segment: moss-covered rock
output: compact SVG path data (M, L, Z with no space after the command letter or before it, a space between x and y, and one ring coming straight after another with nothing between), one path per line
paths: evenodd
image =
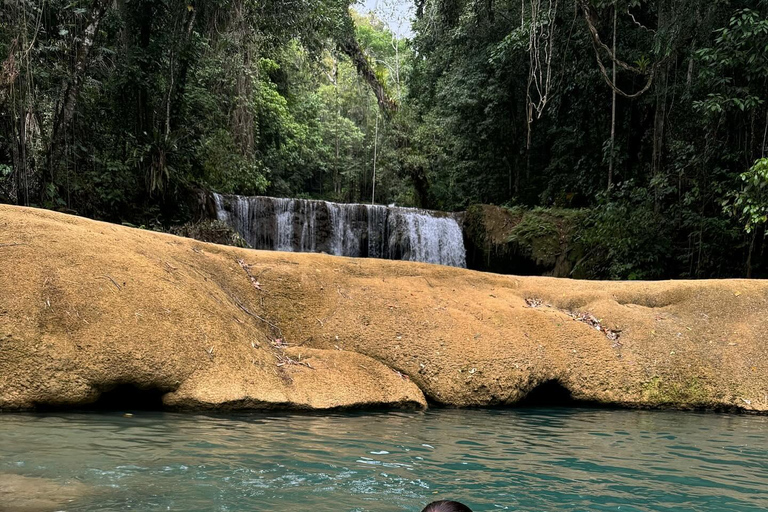
M464 221L465 244L467 248L468 267L478 270L521 275L543 275L559 277L579 277L576 264L583 256L585 252L579 237L580 230L588 214L587 210L567 209L550 209L538 208L530 210L519 207L510 208L487 205L472 205L467 211Z
M169 233L179 236L196 239L200 241L223 245L227 245L244 248L249 248L248 244L243 237L227 224L218 220L204 220L196 223L189 223L171 228Z

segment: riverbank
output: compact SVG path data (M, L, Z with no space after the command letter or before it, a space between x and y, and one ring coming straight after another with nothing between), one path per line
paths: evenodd
M186 409L425 407L428 402L456 406L513 405L538 389L547 394L569 393L572 399L606 405L740 410L768 412L768 355L765 349L768 329L768 284L761 281L590 282L548 278L502 276L427 264L306 254L264 252L217 245L40 210L0 205L0 410L14 410L41 407L77 407L123 400L147 401L150 405Z

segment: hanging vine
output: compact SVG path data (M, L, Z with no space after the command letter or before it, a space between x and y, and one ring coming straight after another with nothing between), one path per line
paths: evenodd
M662 62L657 62L649 66L633 66L619 59L613 49L603 42L596 27L595 16L594 10L587 0L578 0L592 40L598 66L605 81L613 91L622 96L630 99L640 96L649 90L653 83L658 65ZM639 91L632 93L626 92L617 86L615 79L611 78L607 69L603 61L603 54L607 55L612 63L624 70L637 75L646 77L646 81L643 87Z
M526 94L527 112L527 146L530 150L532 122L541 117L548 102L552 83L552 65L555 41L556 20L558 5L558 0L528 0L529 14L529 39L528 43L529 63L529 71ZM522 0L521 4L522 18L521 23L525 23L526 0Z

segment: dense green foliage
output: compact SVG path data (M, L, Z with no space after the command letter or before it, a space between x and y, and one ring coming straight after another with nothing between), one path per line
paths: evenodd
M150 226L183 223L191 218L190 191L199 188L234 193L313 197L342 201L372 201L457 210L479 202L521 207L578 208L588 212L579 233L593 263L590 275L611 278L720 277L768 274L765 227L768 216L768 3L764 0L417 0L412 40L397 38L380 19L355 15L348 0L216 0L201 2L170 0L6 0L0 14L0 201L49 207L104 219Z
M598 245L605 263L600 275L613 278L707 277L745 275L753 266L764 272L764 217L753 220L722 206L757 178L740 179L767 152L768 104L768 3L759 1L702 2L695 0L565 1L443 0L421 2L413 46L420 56L409 83L421 152L429 156L426 171L433 206L455 210L476 202L535 206L590 207L593 211L585 236ZM767 205L765 196L746 192L758 205L752 207L762 212ZM613 86L616 90L615 136L612 141Z
M69 210L96 217L139 224L164 223L187 215L182 203L191 187L246 194L317 195L340 200L370 199L376 118L380 115L373 94L337 46L355 31L347 0L300 0L287 2L251 0L182 1L131 0L45 1L20 0L5 2L0 13L0 54L4 59L0 81L0 197L6 201ZM378 21L357 17L357 35L379 80L399 89L399 77L392 77L387 68L397 52L407 55L406 42L397 40ZM386 183L393 155L382 151L379 178ZM384 189L379 196L386 201L389 190L399 193L399 180ZM382 122L379 138L387 136Z

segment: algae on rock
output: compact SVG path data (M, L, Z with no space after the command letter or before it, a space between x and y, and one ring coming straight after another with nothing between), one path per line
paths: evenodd
M467 210L464 222L468 267L472 269L518 275L544 275L556 277L584 277L584 272L578 264L583 258L585 251L580 235L588 215L586 210L575 209L537 208L530 210L520 207L511 208L488 205L473 205Z
M216 220L204 220L194 223L189 223L171 228L170 233L175 235L194 239L205 242L224 245L246 248L250 247L244 238L231 227L222 221Z

